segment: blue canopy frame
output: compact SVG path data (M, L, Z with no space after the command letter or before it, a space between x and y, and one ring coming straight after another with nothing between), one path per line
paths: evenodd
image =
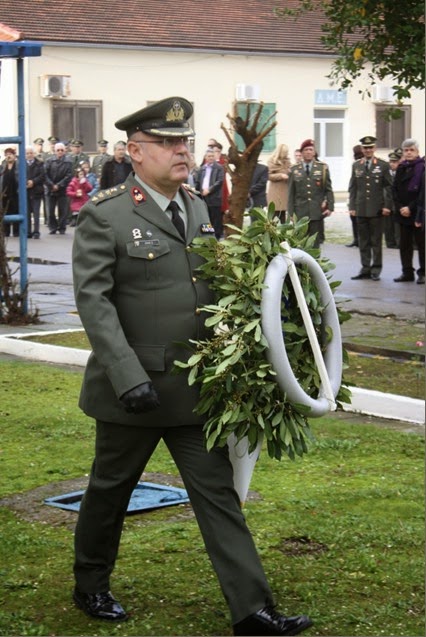
M20 282L21 294L26 290L28 279L28 265L27 242L28 229L27 206L26 172L25 149L25 111L24 88L24 69L23 60L27 57L41 56L42 45L34 42L26 41L18 41L14 42L0 42L0 58L12 58L17 60L17 87L18 109L18 136L0 137L0 144L15 143L19 145L19 157L18 174L19 210L14 214L5 215L4 219L10 222L19 222L19 238ZM27 301L25 297L24 302L24 313L28 312Z

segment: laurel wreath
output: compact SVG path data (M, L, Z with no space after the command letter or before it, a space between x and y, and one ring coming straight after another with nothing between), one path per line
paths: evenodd
M272 203L267 211L257 208L250 210L252 222L241 229L231 225L233 234L223 241L196 239L191 249L204 259L198 275L208 280L216 295L216 304L204 306L204 310L210 314L205 324L213 330L209 340L191 341L192 353L187 363L176 361L174 365L187 371L189 385L200 384L200 398L195 412L206 415L204 427L208 448L225 445L230 434L234 434L238 440L248 436L249 452L255 449L262 435L266 440L268 453L272 458L281 459L284 453L292 459L307 452L312 434L309 425L309 409L302 405L290 404L276 382L275 373L266 358L267 341L262 333L260 305L266 270L273 257L282 252L281 242L287 241L290 246L303 249L316 259L326 274L335 266L327 259L320 257L318 249L313 248L314 238L306 236L308 219L304 219L291 223L280 224ZM281 314L287 353L291 367L299 383L307 394L316 398L321 383L309 341L290 281L286 278L283 289ZM330 329L322 324L322 308L319 294L305 266L296 266L319 342L324 349L331 336ZM350 402L350 392L343 382L335 402ZM351 316L337 305L340 324ZM329 282L330 286L333 292L340 282ZM344 362L348 357L344 351Z

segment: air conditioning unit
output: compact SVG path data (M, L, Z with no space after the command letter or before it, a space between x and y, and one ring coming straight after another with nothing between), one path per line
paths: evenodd
M259 85L237 84L235 93L236 101L244 101L242 102L251 101L256 102L260 101L260 89Z
M377 84L373 87L372 94L372 101L380 103L395 103L394 91L392 87L388 85L382 84Z
M41 83L41 96L45 98L62 98L70 96L70 75L45 75L40 77Z

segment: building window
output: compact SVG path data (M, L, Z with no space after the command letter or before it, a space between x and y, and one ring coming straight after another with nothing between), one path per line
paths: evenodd
M75 101L67 100L65 101L53 100L52 105L52 133L62 141L66 142L71 139L75 138L81 140L84 145L84 151L90 153L95 153L97 149L97 140L102 139L102 102L98 101Z
M389 119L387 115L390 107L386 105L376 105L376 134L377 140L376 145L380 148L395 148L400 147L402 142L411 136L411 106L398 106L401 116L397 119Z
M264 103L262 112L258 122L257 130L267 123L267 126L274 122L273 114L276 112L276 103ZM243 102L238 102L237 107L237 114L245 120L247 116L247 110L248 108L249 121L253 119L258 110L259 104L257 103ZM262 153L272 153L276 147L276 126L263 140L263 144ZM244 142L241 136L235 133L235 142L239 151L243 152L245 148Z

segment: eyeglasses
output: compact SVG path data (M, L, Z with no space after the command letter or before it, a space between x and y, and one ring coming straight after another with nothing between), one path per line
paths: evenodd
M170 149L174 148L183 144L187 148L189 147L190 143L187 137L174 137L172 138L166 137L155 140L132 140L139 144L150 143L156 144L162 146L166 149Z

